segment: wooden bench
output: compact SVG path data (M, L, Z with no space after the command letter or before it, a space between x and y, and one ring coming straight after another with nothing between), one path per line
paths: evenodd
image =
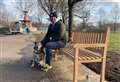
M78 74L78 64L84 63L97 62L101 62L102 67L101 65L101 67L100 82L104 82L105 78L105 73L106 61L107 47L108 41L108 37L110 32L110 28L108 26L107 30L98 31L78 32L72 32L72 40L70 44L65 47L66 48L61 49L62 53L65 55L74 62L73 69L73 82L77 82L79 77Z

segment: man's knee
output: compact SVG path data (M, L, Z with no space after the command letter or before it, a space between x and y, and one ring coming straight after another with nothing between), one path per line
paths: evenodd
M51 46L52 46L50 42L48 42L47 44L46 42L45 48L51 48Z

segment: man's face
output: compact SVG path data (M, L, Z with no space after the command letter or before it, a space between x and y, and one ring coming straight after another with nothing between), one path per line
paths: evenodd
M50 19L51 22L54 23L56 22L56 17L55 16L51 16Z

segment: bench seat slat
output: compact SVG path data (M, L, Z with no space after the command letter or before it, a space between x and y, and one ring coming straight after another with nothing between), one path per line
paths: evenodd
M91 61L89 62L93 61L92 62L96 61L95 62L97 61L100 62L102 58L101 55L95 52L91 53L89 51L88 53L86 49L86 52L84 48L83 51L81 48L79 51L78 57L78 61L81 62L82 61L87 62ZM63 54L64 54L69 58L72 60L74 60L75 50L74 48L63 48L62 50ZM92 52L92 51L91 50L91 52Z

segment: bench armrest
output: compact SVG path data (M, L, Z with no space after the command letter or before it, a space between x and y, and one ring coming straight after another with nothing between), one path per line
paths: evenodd
M72 43L68 43L67 42L66 47L72 47L76 44Z
M102 43L90 44L81 44L77 43L73 45L73 48L83 48L92 47L90 48L94 47L92 48L97 47L105 47L107 45Z

